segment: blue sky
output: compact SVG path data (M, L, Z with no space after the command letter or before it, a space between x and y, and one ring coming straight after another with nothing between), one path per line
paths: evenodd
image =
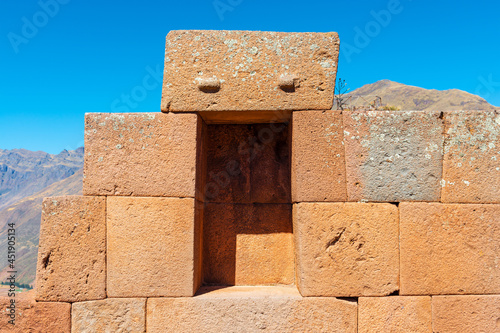
M388 79L402 83L441 90L455 88L478 94L494 105L500 106L500 3L496 1L423 0L309 1L214 0L200 1L126 1L66 0L14 1L2 0L0 6L0 149L22 148L57 153L64 149L74 149L83 145L84 113L89 112L159 112L165 37L170 30L191 29L339 32L341 43L338 76L344 78L351 89L382 79ZM146 93L130 107L120 102L122 95L130 94L135 87L144 85L143 80L149 76Z

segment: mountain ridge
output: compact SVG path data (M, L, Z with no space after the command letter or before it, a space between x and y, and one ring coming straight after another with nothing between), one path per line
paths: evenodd
M73 151L64 150L58 154L49 154L42 151L33 152L25 149L14 149L12 150L0 149L0 210L14 203L23 198L31 195L54 183L70 176L83 167L83 159L84 149L81 147Z
M348 101L348 105L360 108L369 106L377 96L381 97L383 105L401 110L432 111L488 110L495 110L500 108L490 104L484 99L478 96L462 90L456 89L439 90L435 89L427 89L415 86L407 85L388 80L382 80L369 84L367 84L344 95Z

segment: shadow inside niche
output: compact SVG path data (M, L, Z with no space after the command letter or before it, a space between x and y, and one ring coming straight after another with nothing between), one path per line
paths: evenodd
M205 196L203 220L203 281L205 286L266 285L289 285L294 283L294 263L290 175L289 130L288 124L282 123L207 125L205 176L212 192Z

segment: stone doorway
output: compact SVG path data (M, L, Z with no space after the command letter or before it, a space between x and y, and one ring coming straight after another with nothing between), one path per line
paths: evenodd
M294 285L294 260L290 174L290 135L288 123L261 123L259 124L223 124L207 125L205 134L204 175L206 182L204 195L205 201L203 223L203 285L208 286L263 285Z

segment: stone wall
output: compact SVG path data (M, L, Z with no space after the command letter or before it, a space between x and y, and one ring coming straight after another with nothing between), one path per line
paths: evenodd
M49 328L50 320L41 320L35 329L29 316L18 322L20 332L76 332L444 332L497 332L500 328L500 112L341 111L331 110L339 46L337 34L307 34L179 31L168 34L161 113L87 114L85 120L85 157L84 196L48 198L44 200L38 264L36 298L31 311L64 324Z

